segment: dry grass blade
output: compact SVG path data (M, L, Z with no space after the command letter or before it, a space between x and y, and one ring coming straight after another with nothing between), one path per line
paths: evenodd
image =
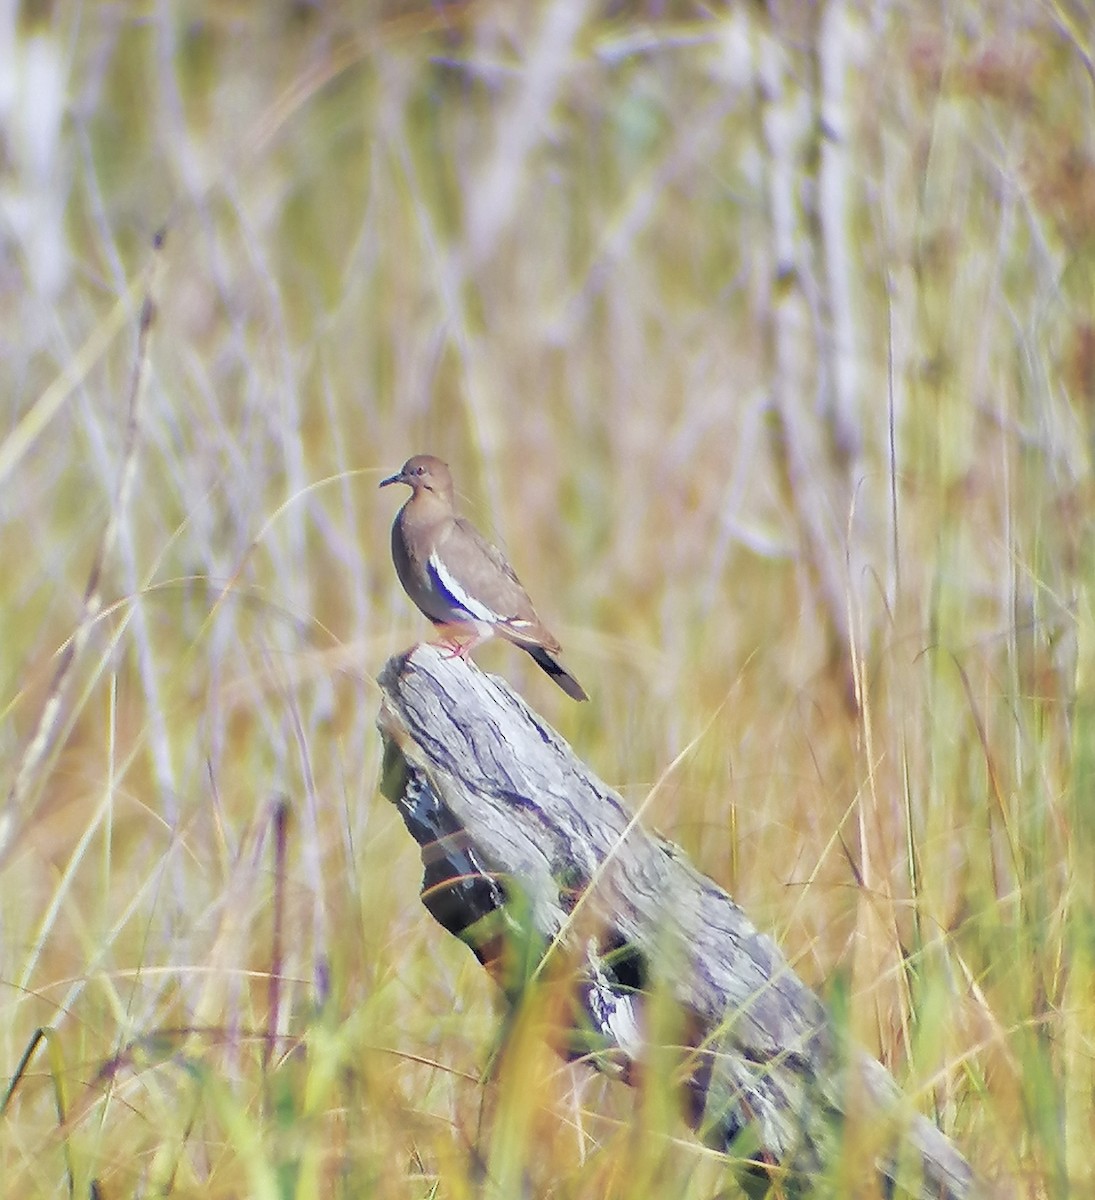
M127 508L135 474L140 435L140 412L142 385L147 361L149 339L155 316L155 284L161 261L164 234L156 234L151 260L145 274L133 364L128 391L122 453L113 502L88 577L75 630L61 652L33 735L22 756L0 815L0 868L10 854L21 827L32 814L38 790L42 786L41 769L55 746L55 738L78 663L104 604L101 588L104 567L111 554Z

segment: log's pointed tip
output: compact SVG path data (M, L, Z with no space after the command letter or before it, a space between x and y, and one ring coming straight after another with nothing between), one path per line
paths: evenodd
M411 655L415 647L413 647L405 651L397 653L389 657L377 676L377 682L383 692L389 697L398 690L402 677L406 673Z
M468 658L452 652L446 645L423 640L389 657L377 677L378 684L389 701L398 704L403 690L417 672L425 676L451 699L488 705L518 701L527 708L527 704L504 677L484 671ZM569 673L563 672L577 691L559 683L575 699L587 699L586 694Z
M445 647L423 640L389 657L377 677L377 681L384 693L390 698L394 698L406 678L417 669L428 675L435 676L440 672L460 670L482 675L470 662L458 655L448 652Z

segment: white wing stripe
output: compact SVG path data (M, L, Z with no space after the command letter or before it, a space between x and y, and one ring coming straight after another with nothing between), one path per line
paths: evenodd
M428 567L443 590L454 603L476 619L494 624L504 621L504 618L493 612L484 605L467 594L453 578L436 554L431 554L427 562Z

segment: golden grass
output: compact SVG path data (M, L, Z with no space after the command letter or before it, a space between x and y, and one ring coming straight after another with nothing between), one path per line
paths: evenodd
M352 1197L737 1195L727 1164L695 1145L654 1089L641 1096L559 1062L523 1017L493 1081L480 1082L502 1024L498 998L467 951L430 923L417 899L420 861L393 810L377 795L376 670L425 629L395 583L386 545L393 500L374 485L416 450L452 461L469 512L504 544L594 702L575 707L507 646L483 648L481 663L510 677L635 805L687 745L647 815L733 893L988 1177L1017 1180L1027 1196L1080 1195L1092 1182L1095 882L1091 440L1095 395L1095 50L1080 2L833 5L821 21L812 7L586 6L550 0L537 5L121 7L94 2L16 21L4 129L3 392L2 742L14 788L67 644L76 650L43 758L26 775L0 885L0 1063L16 1082L0 1124L0 1174L8 1194ZM119 492L139 308L150 263L159 262L130 493ZM101 557L102 614L80 601Z

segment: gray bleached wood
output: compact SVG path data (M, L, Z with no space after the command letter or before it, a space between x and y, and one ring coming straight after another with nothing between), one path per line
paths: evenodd
M507 981L507 948L533 938L566 966L574 995L574 1022L563 1034L562 1051L633 1083L643 1070L645 1003L652 992L671 995L680 1012L680 1071L684 1114L705 1144L727 1151L747 1128L755 1160L793 1190L824 1169L837 1142L842 1114L869 1112L879 1139L878 1172L892 1194L960 1200L977 1195L968 1163L946 1137L905 1101L889 1073L867 1054L839 1045L820 999L799 980L772 939L757 931L726 892L692 866L677 847L640 827L622 802L504 682L426 644L388 661L379 679L384 695L378 723L385 745L383 788L423 850L423 903L444 927L467 943L515 1000L520 990Z

